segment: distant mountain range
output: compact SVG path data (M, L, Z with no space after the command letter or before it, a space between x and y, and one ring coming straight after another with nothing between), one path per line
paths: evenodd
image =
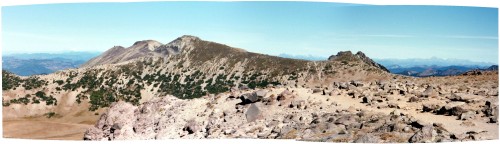
M103 52L79 52L67 51L69 52L55 53L21 53L4 55L1 57L13 57L19 59L51 59L58 58L74 60L81 60L86 61L92 58L101 54Z
M310 55L297 55L285 54L283 53L278 55L280 57L286 58L299 59L306 60L317 61L326 60L329 58L327 57L314 56Z
M56 71L61 70L72 68L78 68L82 64L101 53L95 52L66 52L57 54L45 53L22 54L18 54L4 55L2 58L2 69L7 70L18 75L22 76L26 76L44 74L48 74Z
M483 70L494 69L498 69L496 64L492 63L484 62L476 62L468 60L452 59L442 59L433 57L429 59L374 59L379 63L387 67L391 73L399 74L403 75L412 76L422 77L433 76L444 76L459 75L468 71L478 69Z
M425 66L405 67L407 68L399 67L392 67L388 69L392 72L390 73L392 73L410 76L422 77L433 76L446 76L459 75L472 70L498 70L498 65L493 65L491 66Z
M484 62L477 62L468 60L456 59L444 59L433 57L432 58L426 59L417 58L407 59L373 59L377 62L387 67L399 66L400 67L405 67L426 66L488 66L495 65L498 63Z

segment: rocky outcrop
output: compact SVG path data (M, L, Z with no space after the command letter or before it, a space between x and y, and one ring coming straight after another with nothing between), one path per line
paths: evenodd
M389 70L382 65L377 63L365 55L363 52L359 51L354 55L351 51L340 51L342 52L338 52L337 55L333 55L328 58L328 60L339 61L347 61L345 62L352 61L360 60L363 62L369 65L383 70L384 71L389 72Z

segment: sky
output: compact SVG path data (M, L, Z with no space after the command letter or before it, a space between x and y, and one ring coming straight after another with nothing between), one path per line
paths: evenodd
M136 41L150 39L156 40L165 44L183 35L193 35L205 40L212 41L244 49L248 51L273 55L278 55L284 53L294 55L307 55L327 57L341 51L350 50L354 52L362 51L369 57L380 59L430 58L435 57L447 59L464 59L473 61L498 63L498 8L461 7L453 6L389 6L315 2L135 2L133 3L86 3L13 6L2 7L2 50L3 54L22 53L80 51L104 51L118 45L126 47L130 46Z

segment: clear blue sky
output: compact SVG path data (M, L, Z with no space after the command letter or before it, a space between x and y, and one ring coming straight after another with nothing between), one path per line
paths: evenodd
M453 7L447 6L385 6L308 2L141 2L139 3L98 3L58 4L2 7L2 52L6 54L12 53L78 51L104 51L116 45L128 47L138 40L152 39L165 43L183 35L194 35L203 39L245 49L249 51L274 55L282 53L297 55L329 56L343 50L362 51L372 58L428 58L432 57L465 59L475 61L498 63L498 12L496 8Z

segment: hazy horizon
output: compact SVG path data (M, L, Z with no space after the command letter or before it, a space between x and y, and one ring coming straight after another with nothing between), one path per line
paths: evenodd
M375 59L402 59L438 57L444 59L461 59L479 62L498 63L498 12L496 8L463 7L451 6L387 6L313 2L134 2L130 3L87 3L8 6L2 8L2 55L18 53L33 53L77 51L103 52L116 45L127 47L140 40L153 39L165 44L183 35L194 35L204 40L216 42L258 53L277 55L282 53L326 57L345 50L362 51L368 56Z
M431 57L428 57L424 58L372 58L373 60L378 61L383 61L387 60L394 61L400 61L404 63L403 61L414 60L433 60L452 61L466 61L472 63L482 63L488 65L498 65L498 62L473 61L464 59L456 58L447 58ZM43 54L58 55L71 54L78 53L95 54L99 55L106 51L59 51L57 52L31 52L26 53L22 52L18 53L2 53L2 57L10 57L24 55L32 55ZM329 56L304 55L297 54L281 53L277 55L271 55L274 56L289 58L300 59L316 61L314 60L327 60ZM350 51L354 53L357 51ZM474 64L469 64L472 65L476 65ZM334 55L336 54L332 54L330 55Z

